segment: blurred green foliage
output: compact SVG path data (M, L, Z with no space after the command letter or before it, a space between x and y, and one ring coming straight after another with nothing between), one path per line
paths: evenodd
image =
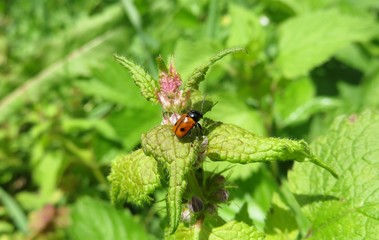
M337 115L360 112L367 108L379 108L379 2L374 0L321 0L235 1L217 0L143 1L139 0L75 1L71 0L39 1L4 0L0 2L0 232L7 239L22 239L25 235L39 239L82 239L81 225L100 217L102 222L88 224L90 228L108 228L103 232L93 233L93 239L101 239L105 236L139 236L143 238L162 238L161 208L138 208L127 206L130 210L123 212L112 211L109 202L107 179L111 159L123 152L129 152L139 147L141 134L159 124L161 120L160 108L144 100L127 72L112 59L115 53L125 56L144 66L152 76L157 77L155 59L159 54L165 58L174 55L177 68L183 79L187 79L195 67L225 48L238 46L246 48L248 54L227 57L212 67L200 87L207 94L219 102L206 117L241 126L260 135L306 139L310 142L326 131ZM220 211L224 219L234 219L254 224L262 231L265 217L270 208L269 202L278 187L278 180L286 176L287 165L258 165L231 169L228 177L241 187L232 192L239 203L227 206ZM103 212L90 218L85 214L94 210ZM134 227L137 222L144 223L142 228ZM164 199L158 192L154 198ZM45 206L54 206L53 211Z

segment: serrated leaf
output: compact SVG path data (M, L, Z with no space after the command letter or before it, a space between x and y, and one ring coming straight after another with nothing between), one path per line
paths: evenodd
M158 101L156 93L158 92L159 88L158 82L150 75L140 66L130 61L123 57L116 55L114 55L115 59L123 66L128 69L132 76L135 83L140 89L142 95L149 101L151 101L155 103L158 103Z
M316 158L310 151L308 145L305 141L276 138L266 138L255 135L237 126L229 124L219 123L216 122L207 127L210 132L208 136L208 145L207 156L214 161L227 161L233 163L239 163L244 164L256 162L283 161L289 161L293 160L301 162L308 161L320 166L327 170L335 176L337 176L334 171Z
M186 82L185 82L183 91L185 92L189 90L198 90L199 88L199 83L203 81L207 72L209 69L209 67L219 60L228 55L233 53L240 52L245 52L245 48L229 48L231 49L226 49L220 52L216 55L209 59L206 63L195 69Z
M153 158L145 155L141 148L127 155L119 157L114 161L112 163L111 172L108 178L111 183L111 189L110 193L112 202L117 205L121 205L125 202L128 202L140 205L151 200L149 196L160 184L160 181L158 171L158 166L156 160Z
M313 225L309 236L315 239L376 239L379 231L379 179L379 150L378 146L379 124L379 113L375 111L366 111L361 114L341 117L336 120L326 136L319 139L312 144L312 148L322 159L326 159L331 166L342 173L338 180L331 177L319 168L295 163L294 168L289 174L289 186L302 207L303 212Z
M200 144L199 140L195 140L192 138L187 138L188 136L180 140L175 136L172 130L172 126L168 125L159 125L151 130L147 133L142 135L142 143L141 141L142 148L146 154L153 157L164 164L168 169L170 166L170 164L180 159L192 159L190 161L197 157L197 152L194 150L198 150Z
M179 224L180 219L182 210L182 197L183 193L187 186L186 175L189 169L193 165L194 159L186 158L188 159L178 159L171 164L169 171L170 176L168 192L167 200L166 201L169 220L170 225L167 231L170 234L174 233L177 228Z
M246 240L257 239L255 240L263 239L265 238L265 234L259 231L254 227L250 226L243 222L231 221L219 227L213 228L211 233L209 236L209 240L230 239Z
M332 56L336 52L354 42L358 42L367 41L378 33L378 29L374 20L367 16L356 16L339 13L335 10L330 10L326 11L321 11L292 18L284 23L280 28L279 47L279 55L276 63L286 78L293 78L299 76L304 75L313 68L322 63Z
M110 205L104 202L86 197L78 200L72 208L71 211L71 224L68 231L71 238L70 239L144 239L152 239L152 237L147 234L139 222L138 223L128 211L122 210L117 210Z
M191 141L179 140L172 131L172 126L164 125L159 125L142 136L142 148L146 154L153 157L162 163L168 170L170 175L167 202L168 215L170 223L168 231L170 235L177 229L181 215L182 205L182 194L186 187L186 175L197 159L201 142L196 139Z

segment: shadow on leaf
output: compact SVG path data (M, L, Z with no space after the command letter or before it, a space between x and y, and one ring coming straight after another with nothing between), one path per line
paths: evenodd
M315 195L297 194L295 194L295 196L300 206L302 206L302 207L306 205L311 204L315 202L322 202L336 200L338 201L340 199L336 197L331 195L319 195L321 194Z

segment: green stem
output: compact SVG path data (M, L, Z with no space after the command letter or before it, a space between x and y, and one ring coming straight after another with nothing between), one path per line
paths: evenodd
M201 218L197 220L194 226L194 232L193 239L195 240L199 240L200 238L200 234L202 226L203 220L202 218Z
M90 165L89 163L89 166L91 169L95 177L99 183L104 185L107 186L108 184L108 183L105 176L104 175L99 168L100 167L96 164L91 163Z

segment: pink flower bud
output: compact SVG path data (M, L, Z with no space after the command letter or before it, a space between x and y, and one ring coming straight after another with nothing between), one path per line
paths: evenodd
M184 93L180 88L182 84L182 80L179 74L176 70L174 66L172 59L167 72L163 72L165 71L160 72L159 77L160 89L157 96L163 108L164 112L175 113L177 114L181 112L183 108L185 108L189 95L188 93ZM174 122L172 118L168 118L163 120L162 122L173 124L175 123L177 119ZM174 118L178 118L175 115Z

